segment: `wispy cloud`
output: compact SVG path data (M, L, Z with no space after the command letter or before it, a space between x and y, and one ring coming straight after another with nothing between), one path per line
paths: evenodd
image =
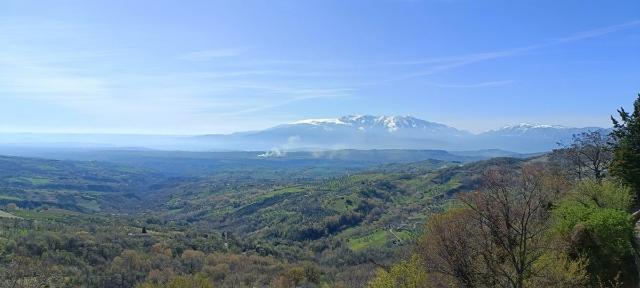
M512 80L503 80L499 81L489 81L476 83L464 84L441 83L433 82L425 81L427 82L421 82L423 83L430 86L444 88L473 88L492 87L508 85L514 83L514 81Z
M471 88L494 87L512 84L514 80L466 80L450 82L429 81L438 73L486 61L517 56L545 48L589 39L640 26L640 19L630 22L604 27L530 45L501 50L443 57L388 61L365 60L357 61L277 59L273 60L256 58L244 48L230 48L196 51L172 57L167 61L154 61L154 70L144 68L147 62L136 62L136 51L104 51L85 49L89 47L104 47L83 43L93 35L72 31L62 24L28 27L25 23L0 25L0 35L6 42L0 45L0 99L15 99L66 108L71 111L122 124L144 122L159 126L177 123L184 125L206 125L222 118L249 118L255 114L306 101L346 99L360 95L377 85L414 78L421 78L415 83L444 88Z
M64 108L66 112L88 115L95 119L118 125L126 123L151 123L161 125L213 125L211 120L224 116L238 117L295 103L315 99L344 97L352 91L327 83L315 83L301 80L313 77L333 75L329 72L323 75L305 66L304 62L277 61L239 65L232 61L214 69L196 69L188 62L230 58L242 55L247 49L215 49L188 53L179 56L184 62L177 61L155 62L156 69L150 71L122 59L134 58L136 51L119 51L119 56L107 51L85 50L72 38L60 42L50 35L79 35L75 28L62 25L32 25L28 23L8 23L0 29L0 34L8 44L0 46L0 99ZM242 61L250 62L245 56Z
M572 35L535 44L503 50L447 57L418 59L401 61L386 62L387 65L392 65L413 66L417 68L416 71L385 80L382 82L389 82L432 75L442 71L453 69L485 61L492 60L520 55L529 52L559 45L599 37L619 31L640 26L640 20L634 20L625 23L603 27L591 30L579 32ZM419 67L427 66L421 69Z
M623 30L640 26L640 19L624 23L600 28L581 32L570 36L554 40L550 44L561 44L561 43L577 41L601 36L622 30Z
M322 99L335 98L349 96L349 94L335 93L332 91L318 91L312 94L300 96L296 96L280 100L270 101L266 104L258 105L241 110L217 114L216 116L221 117L237 116L250 114L266 110L268 110L284 106L298 102L317 99Z
M181 55L178 58L182 60L193 61L207 61L219 58L223 58L232 57L238 56L244 53L247 49L237 48L229 48L225 49L214 49L206 50L191 52Z

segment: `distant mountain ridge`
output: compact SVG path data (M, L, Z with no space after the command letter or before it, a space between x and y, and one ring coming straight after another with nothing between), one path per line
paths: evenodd
M597 127L587 127L579 128L556 125L546 125L522 123L522 124L511 126L506 126L500 129L492 130L476 135L474 140L477 145L484 147L499 147L499 149L518 151L523 152L544 151L556 148L561 144L567 144L571 142L574 135L590 131L601 130L609 133L608 129Z
M464 131L442 124L428 121L409 116L383 116L361 115L351 115L333 119L308 119L294 122L292 125L320 125L327 126L334 125L338 126L340 125L353 127L361 131L382 129L392 133L400 131L404 129L417 129L422 131L439 132L445 131L450 132L455 132L463 134L471 134L468 132Z
M525 123L500 128L476 134L440 123L432 122L409 116L350 115L329 119L306 119L255 132L233 134L226 136L215 135L215 139L221 137L235 141L239 145L247 144L252 148L263 149L271 145L271 149L278 150L303 149L423 149L468 150L499 149L523 153L529 153L547 151L557 147L559 142L569 142L574 134L603 129L598 127L575 128L556 125L533 124Z
M568 143L574 134L590 131L607 129L596 127L575 128L556 125L532 124L524 123L500 128L476 134L440 123L432 122L409 116L350 115L329 119L307 119L277 126L263 130L223 134L187 136L77 134L0 134L0 145L9 145L73 147L134 147L167 150L204 151L272 151L264 155L273 156L283 155L280 151L358 149L415 149L419 150L434 149L454 151L498 149L522 153L531 153L547 151L558 147L558 143Z

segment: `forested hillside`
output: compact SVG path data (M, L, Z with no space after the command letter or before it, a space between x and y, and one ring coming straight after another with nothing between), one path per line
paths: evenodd
M77 162L5 157L2 162L8 167L3 178L4 217L2 243L5 280L23 285L27 278L34 283L51 283L108 287L127 287L146 281L161 281L158 275L188 275L206 271L214 284L225 286L244 285L288 285L292 282L352 286L364 286L376 267L389 264L411 246L421 232L424 221L430 213L442 211L455 193L473 189L477 183L476 175L485 167L499 164L516 166L524 160L506 158L468 164L435 160L404 164L389 164L373 168L369 172L291 183L291 179L268 179L256 177L226 177L227 173L201 178L167 178L158 173L100 162ZM185 259L193 256L199 261L195 268L185 268ZM135 261L139 267L122 270L120 261ZM158 265L155 252L162 247L165 260ZM315 275L291 276L299 268ZM251 269L247 265L259 265L263 272ZM106 186L93 187L94 181Z
M140 205L139 198L136 194L152 185L161 183L166 181L166 176L136 168L102 162L76 162L0 156L0 204L6 205L11 203L24 208L39 208L43 207L58 208L82 212L117 211L134 208Z
M308 153L261 162L249 154L202 155L190 154L177 160L178 167L191 165L192 172L181 174L169 165L176 154L161 157L154 153L123 152L146 162L132 167L124 158L109 156L113 161L76 161L0 156L0 287L535 287L636 287L638 280L634 224L639 218L636 188L640 97L632 114L622 110L611 135L599 130L575 135L574 141L549 153L523 158L498 157L474 162L459 158L395 163L381 159L366 160L373 155L399 159L425 152L379 151L375 152L343 151L329 158L308 159Z

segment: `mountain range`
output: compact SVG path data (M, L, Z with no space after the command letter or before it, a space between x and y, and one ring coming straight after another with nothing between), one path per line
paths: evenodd
M312 149L424 149L467 150L500 149L523 153L527 153L547 151L558 147L558 143L568 143L575 134L602 129L598 127L573 128L556 125L522 124L504 127L477 134L442 124L428 121L409 116L383 116L357 115L355 116L345 116L334 119L308 119L277 126L266 130L225 135L212 135L198 136L199 139L208 139L215 143L232 143L237 147L244 147L250 150L271 150L277 154L279 150Z
M230 134L219 134L188 136L132 135L95 134L38 134L26 133L0 134L0 146L37 146L100 148L119 148L128 147L168 150L207 151L268 151L264 156L281 156L283 151L302 150L373 149L439 149L452 151L498 149L522 153L542 152L557 148L559 143L568 143L574 134L603 129L598 127L575 128L556 125L522 124L504 127L477 134L442 124L428 121L409 116L389 116L353 115L330 119L307 119L258 131L241 132Z

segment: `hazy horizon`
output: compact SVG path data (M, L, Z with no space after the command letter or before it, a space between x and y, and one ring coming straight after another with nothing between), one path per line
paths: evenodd
M444 125L474 134L480 134L501 129L522 125L545 126L561 126L567 128L599 128L608 129L612 127L612 125L594 126L569 126L552 123L527 122L513 123L505 123L505 124L483 130L477 130L475 131L449 125L445 123L431 121L427 119L423 119L410 115L377 115L364 114L360 115L346 115L330 118L314 118L300 119L289 122L276 124L265 128L245 130L231 131L223 133L147 133L141 132L137 133L100 131L96 132L92 131L85 131L77 129L71 129L67 131L62 130L54 131L0 131L0 134L34 134L69 135L111 135L134 136L138 135L143 136L173 136L180 137L184 136L217 135L228 135L238 133L260 131L285 125L298 124L304 123L308 120L337 120L341 117L348 116L363 116L386 117L410 117L425 121Z

